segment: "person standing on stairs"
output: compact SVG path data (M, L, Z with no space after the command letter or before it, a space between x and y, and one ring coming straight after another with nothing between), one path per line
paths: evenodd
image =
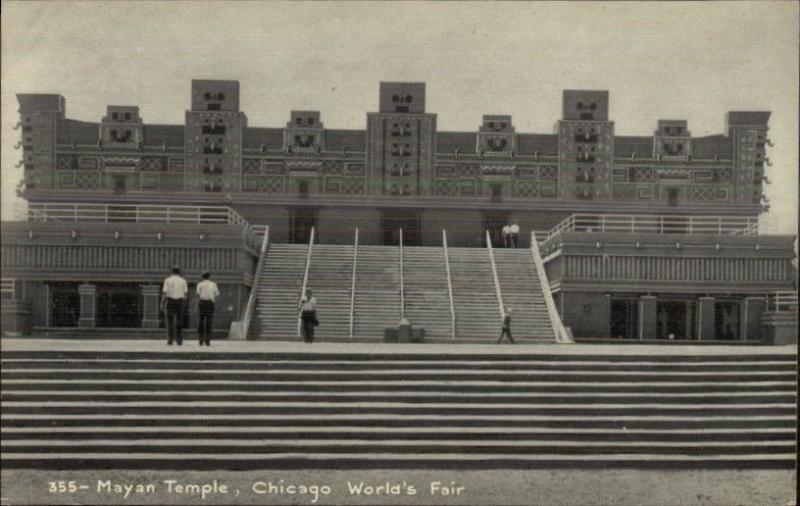
M503 337L507 336L512 345L515 342L512 336L510 325L511 325L511 319L512 309L507 307L504 310L504 314L502 323L502 327L500 336L496 344L501 344Z
M507 224L506 225L502 227L503 244L505 248L509 248L510 247L511 237L511 226Z
M510 225L511 247L513 248L517 248L519 239L520 228L518 224L515 222Z
M316 317L317 304L316 300L313 296L311 289L307 289L304 297L302 297L299 308L301 320L301 331L303 339L307 343L312 343L314 338L314 327L318 325L319 323Z
M211 275L209 271L202 272L203 281L198 284L196 290L197 298L195 299L198 310L198 335L199 345L203 345L210 346L210 342L212 326L213 316L215 308L215 300L220 294L216 283L210 280Z
M182 334L183 318L188 290L188 286L184 278L180 276L180 269L177 265L172 268L172 274L164 280L160 308L165 314L166 325L168 330L168 345L172 345L174 340L180 346L182 343Z

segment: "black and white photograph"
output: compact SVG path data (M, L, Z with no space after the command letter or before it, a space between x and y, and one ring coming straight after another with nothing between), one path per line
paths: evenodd
M0 505L287 505L796 506L797 491L798 159L800 4L791 1L629 2L601 1L38 1L6 0L2 4L0 118L2 333L0 340Z

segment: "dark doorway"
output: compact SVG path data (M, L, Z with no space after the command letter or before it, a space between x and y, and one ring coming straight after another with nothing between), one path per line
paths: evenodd
M125 193L127 184L126 181L126 177L123 175L114 175L113 177L114 193Z
M511 224L509 213L496 212L494 213L485 213L483 219L483 226L484 232L482 232L482 244L486 247L486 235L485 231L488 231L491 238L493 247L504 247L504 241L502 231L503 227Z
M316 227L317 221L317 209L297 209L292 212L291 219L290 241L293 243L306 244L309 242L312 228Z
M382 222L381 226L382 234L382 245L397 246L400 242L400 231L402 228L403 240L404 246L421 246L421 233L419 223L419 217L418 213L414 211L398 210L384 210L382 213Z
M690 301L667 301L657 301L657 338L662 339L679 340L694 339L694 312L695 304Z
M715 339L722 340L738 340L740 337L739 333L740 315L740 304L735 301L717 301L715 304Z
M676 205L678 204L679 196L679 189L675 188L668 188L667 190L668 200L668 204L671 205Z
M502 196L503 186L501 183L492 183L490 186L490 197L492 202L498 202L502 200Z
M298 183L298 196L301 198L308 198L309 194L309 182L306 180L299 180Z
M49 325L53 327L77 327L79 322L80 314L80 297L77 283L60 283L49 285L50 301L50 320Z
M612 298L611 302L610 327L610 337L621 339L639 339L638 324L639 314L638 307L639 301L635 298Z
M142 319L142 303L139 285L124 283L118 284L105 284L97 286L97 305L96 326L117 328L128 327L139 327Z

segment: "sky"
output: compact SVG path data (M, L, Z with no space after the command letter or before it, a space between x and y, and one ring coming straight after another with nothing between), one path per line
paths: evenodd
M762 227L773 233L796 233L798 200L798 3L788 1L734 2L530 2L488 3L478 2L298 2L2 2L2 157L2 219L11 219L15 205L14 189L23 174L14 167L19 160L16 93L57 93L65 96L67 118L99 122L107 105L138 105L145 123L182 124L190 102L190 79L232 79L240 81L240 104L251 126L282 127L293 110L320 110L325 127L365 129L367 112L377 110L379 81L426 81L426 109L436 114L439 131L476 131L484 114L511 114L517 132L550 133L561 114L561 91L566 88L603 89L610 91L610 114L617 135L652 135L658 118L687 119L693 136L723 133L725 113L730 110L770 110L771 166L766 172L773 183L765 189L772 209L762 219Z

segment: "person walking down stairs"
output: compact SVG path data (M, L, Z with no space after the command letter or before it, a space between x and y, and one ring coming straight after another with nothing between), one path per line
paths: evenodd
M315 298L313 297L311 289L307 289L305 295L300 301L301 330L302 336L305 342L309 343L313 342L314 336L314 327L318 325L318 321L316 317L317 303Z
M511 316L512 312L511 308L505 308L504 315L502 323L502 327L500 336L497 342L499 345L502 341L504 336L507 336L510 342L514 344L515 342L512 336L510 325L511 325Z

